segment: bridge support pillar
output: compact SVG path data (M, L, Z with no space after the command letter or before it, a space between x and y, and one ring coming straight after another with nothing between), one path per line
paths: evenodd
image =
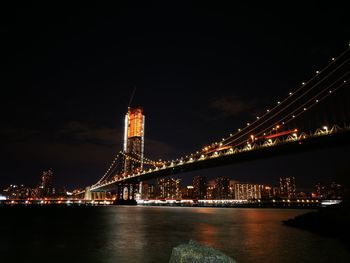
M117 197L116 204L119 205L135 205L137 204L136 199L136 195L138 192L138 184L128 183L130 184L119 184L117 187L116 191Z
M92 200L103 200L107 197L106 196L105 192L93 192L92 195Z
M92 200L92 195L91 188L90 187L86 187L85 192L84 200L88 201Z
M85 189L85 193L84 200L88 201L97 200L104 200L106 197L106 192L95 192L91 191L91 189L92 188L88 187Z

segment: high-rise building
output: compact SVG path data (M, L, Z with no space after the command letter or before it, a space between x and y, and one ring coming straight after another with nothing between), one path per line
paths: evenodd
M151 184L147 182L143 182L142 185L141 199L143 200L156 199L155 188L154 184Z
M39 193L40 197L52 196L51 195L55 194L55 190L54 190L52 182L53 178L53 171L50 169L46 171L43 171L41 178L41 181L39 185Z
M193 178L193 197L197 199L205 199L207 194L207 178L203 176L197 176Z
M316 187L316 197L319 199L342 199L344 193L342 185L334 182L330 183L332 184L324 184L320 183L316 184L315 189Z
M34 197L33 192L33 191L31 188L24 185L10 185L10 186L4 189L3 192L3 196L4 196L9 199L24 199L32 197Z
M280 196L283 198L287 198L292 199L296 198L296 190L295 177L281 177L280 180Z
M280 198L280 188L276 186L277 187L272 187L272 194L273 198Z
M181 179L177 179L170 177L165 177L167 178L163 178L157 179L157 198L162 199L180 199L181 197Z
M135 173L143 170L144 146L144 139L145 117L143 114L143 110L141 107L133 108L129 107L127 113L125 117L124 138L124 152L126 156L124 160L124 174L127 175Z
M235 199L235 185L239 183L238 181L234 180L230 180L229 183L229 199Z
M326 185L321 183L317 183L315 187L316 193L317 198L320 199L325 199L328 193L328 190Z
M271 186L265 185L264 185L261 192L261 199L266 200L272 199L274 197L273 188Z
M192 186L186 186L181 189L181 198L184 199L193 199L194 197L194 187Z
M214 199L215 195L216 181L212 179L207 182L206 199L210 200Z
M225 199L229 199L230 195L230 180L229 178L225 176L222 176L217 178L216 177L215 182L214 199L224 200Z
M236 184L235 185L235 199L238 200L248 200L261 199L261 192L263 188L263 186L262 185L243 183L238 183Z

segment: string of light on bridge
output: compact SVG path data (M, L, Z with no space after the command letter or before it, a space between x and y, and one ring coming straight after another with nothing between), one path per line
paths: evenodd
M246 127L242 129L238 129L238 131L235 135L231 135L227 138L222 140L223 142L227 140L230 140L230 138L248 129L249 126L252 126L260 121L265 117L269 116L270 117L273 111L280 108L283 105L283 107L277 114L281 112L283 110L287 108L297 100L301 99L304 96L313 90L320 82L324 80L328 77L347 62L349 58L339 66L325 77L312 86L310 89L306 90L306 92L299 96L294 100L290 103L285 106L283 104L288 101L292 96L294 96L300 91L304 88L313 80L318 76L316 76L312 77L309 81L305 83L305 82L302 83L303 85L295 91L289 93L289 97L288 97L282 101L283 102L278 101L276 106L271 109L267 109L265 115L264 113L261 117L259 116L256 118L258 119L251 123L247 121L247 127ZM337 60L344 55L350 50L348 49L340 55L337 59L331 60L333 61L322 70L320 72L319 70L317 75L323 72L327 69ZM275 113L271 118L277 115ZM245 135L249 135L248 131Z
M349 71L339 78L331 84L323 89L310 99L295 109L291 112L288 113L287 116L284 116L274 123L263 130L260 131L254 135L250 135L256 137L257 136L266 135L265 131L266 132L272 129L272 131L280 129L281 127L282 126L294 120L298 117L304 113L309 109L310 109L320 102L322 101L342 87L348 82L342 78L346 77L349 73ZM342 81L340 85L332 90L330 90L331 87L339 81ZM248 133L242 134L239 138L243 137L244 135L248 135ZM221 145L228 145L233 143L231 142ZM242 142L239 143L234 145L236 146L242 144ZM259 127L264 123L258 125L255 129ZM297 114L296 113L300 110L301 110L301 112ZM324 94L324 93L327 93L323 96L320 95ZM322 96L319 98L317 96ZM291 118L287 120L286 121L287 118Z
M138 159L135 158L131 156L126 154L123 152L120 153L127 158L132 160L132 161L140 163L143 162L145 164L151 165L156 167L157 166L165 164L162 162L153 161L153 160L143 157L142 160ZM140 157L142 157L139 154L135 153L132 154L134 154Z
M113 160L111 164L108 169L101 178L95 185L97 185L104 181L109 176L112 174L115 169L118 164L117 160L118 161L119 160L121 152L119 152L115 158ZM114 168L114 166L116 163L117 165Z

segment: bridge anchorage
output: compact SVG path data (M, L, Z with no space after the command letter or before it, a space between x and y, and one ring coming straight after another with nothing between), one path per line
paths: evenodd
M273 106L267 109L253 120L221 140L207 145L198 150L174 160L162 161L153 161L144 157L144 138L145 118L142 108L129 108L125 118L124 141L123 151L119 152L106 172L99 181L77 195L88 200L98 198L102 198L108 193L114 194L116 198L116 204L136 204L139 196L141 196L142 182L153 179L196 170L226 165L268 157L313 150L327 147L340 146L350 143L350 106L349 102L350 94L349 84L350 72L350 47L336 58L332 58L330 63L321 70L317 70L315 75L309 80L304 82L292 92L288 93L285 98L280 100Z

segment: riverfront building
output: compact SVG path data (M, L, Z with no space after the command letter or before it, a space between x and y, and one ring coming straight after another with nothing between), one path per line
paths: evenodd
M282 198L295 199L296 197L296 188L295 177L281 177L280 180L280 195Z
M156 188L157 198L160 199L181 199L181 179L178 179L170 177L165 177L167 178L163 178L157 179L157 184Z
M197 176L193 178L193 197L197 199L205 199L207 195L207 178L203 176Z
M235 185L235 199L238 200L252 200L261 199L261 195L263 187L263 185L254 184L244 183L238 183L236 184Z

